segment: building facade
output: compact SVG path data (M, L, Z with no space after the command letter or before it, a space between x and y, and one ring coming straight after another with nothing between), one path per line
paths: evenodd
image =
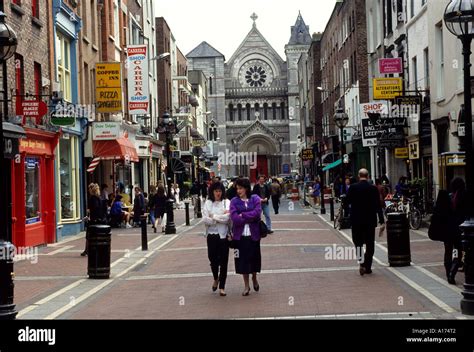
M224 56L206 42L202 43L187 55L192 69L202 70L209 78L209 107L211 119L216 123L220 140L215 151L220 158L217 166L218 174L224 177L243 175L249 176L255 182L257 175L271 176L285 173L289 174L297 169L297 138L299 134L299 117L298 60L300 55L308 50L311 43L309 30L300 14L291 30L291 38L285 49L287 58L285 62L257 28L256 21L257 17L254 13L252 28L231 58L226 63Z

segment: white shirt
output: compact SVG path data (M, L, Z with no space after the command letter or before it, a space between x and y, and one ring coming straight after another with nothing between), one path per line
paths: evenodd
M212 234L219 234L221 239L225 239L229 232L230 215L228 212L226 215L225 211L229 211L230 205L230 201L226 200L217 202L212 202L211 200L207 200L204 205L203 211L203 220L206 226L206 231L205 235Z

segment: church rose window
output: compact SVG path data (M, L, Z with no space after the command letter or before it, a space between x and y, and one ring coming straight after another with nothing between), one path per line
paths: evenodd
M261 60L255 59L247 62L241 67L239 75L242 87L250 87L254 88L269 87L273 80L273 73L271 67L265 62Z

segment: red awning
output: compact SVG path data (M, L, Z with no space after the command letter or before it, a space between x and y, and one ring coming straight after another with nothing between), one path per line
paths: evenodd
M139 158L135 146L126 138L123 137L116 140L98 141L93 141L93 153L94 157L98 157L103 160L128 159L132 162L138 162Z

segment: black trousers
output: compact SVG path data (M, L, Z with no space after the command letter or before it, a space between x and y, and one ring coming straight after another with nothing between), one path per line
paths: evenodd
M364 257L364 262L360 265L370 271L372 267L374 252L375 254L375 227L368 225L360 225L352 224L352 230L353 242L356 248L357 254L360 258L362 254L362 249L364 244L366 245L366 249Z
M274 210L275 214L279 214L280 198L280 196L272 196L272 203Z
M454 278L462 264L462 243L454 243L450 241L444 242L445 250L444 260L444 264L446 271L447 276L453 275L451 276ZM454 248L457 252L457 258L453 258L453 252Z
M208 257L210 261L210 264L214 279L219 281L219 289L225 289L227 274L229 254L229 241L226 239L220 239L220 236L217 234L209 234L207 237Z

